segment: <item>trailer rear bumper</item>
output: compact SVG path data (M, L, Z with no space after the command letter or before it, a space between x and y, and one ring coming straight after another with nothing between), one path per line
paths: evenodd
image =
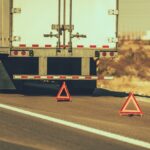
M44 76L38 75L13 75L13 79L16 80L112 80L113 78L113 76L106 76L102 77L94 76L88 76L72 75L73 76L69 75L42 75Z

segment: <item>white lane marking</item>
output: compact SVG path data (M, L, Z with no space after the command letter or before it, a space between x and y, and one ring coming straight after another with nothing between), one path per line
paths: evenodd
M3 104L0 104L0 108L6 109L9 110L16 112L33 117L41 119L52 122L66 126L70 127L84 131L91 133L92 133L102 136L112 139L127 143L138 146L145 148L150 149L150 143L135 139L127 137L120 135L105 131L93 128L83 125L82 125L75 123L59 119L44 115L32 112L18 108Z

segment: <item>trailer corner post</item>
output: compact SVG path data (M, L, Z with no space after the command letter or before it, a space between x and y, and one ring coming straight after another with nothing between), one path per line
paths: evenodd
M47 57L39 57L39 75L47 75L47 67L48 69L47 64Z
M81 74L84 75L90 75L90 58L88 57L84 57L82 58L81 59Z
M10 36L10 25L11 27L10 20L10 7L11 3L10 2L12 1L6 0L0 0L0 47L3 48L9 48L10 46L10 40L9 42Z

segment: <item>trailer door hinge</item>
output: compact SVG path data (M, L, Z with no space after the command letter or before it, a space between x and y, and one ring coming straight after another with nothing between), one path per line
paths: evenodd
M12 8L12 12L11 10L12 13L16 13L20 14L21 12L21 8Z
M0 41L9 41L9 37L2 37L4 36L0 37Z
M113 38L108 38L108 42L111 43L117 43L118 42L118 38L112 37Z
M21 37L19 36L13 36L11 39L11 41L21 41Z
M0 41L4 40L3 39L2 35L1 37L0 35Z
M109 11L108 9L108 14L111 15L119 15L119 10L110 9Z

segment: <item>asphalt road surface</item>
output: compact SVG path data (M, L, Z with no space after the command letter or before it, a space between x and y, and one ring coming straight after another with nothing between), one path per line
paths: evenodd
M34 112L61 119L81 124L114 133L148 142L150 142L150 104L149 102L142 99L139 103L144 113L145 113L143 117L123 117L119 116L118 111L124 102L125 98L108 97L96 97L98 98L90 97L73 97L71 102L58 103L54 97L42 96L27 96L15 94L0 94L0 104L4 104L12 106ZM136 146L126 143L111 139L101 136L76 129L55 123L36 118L0 108L0 150L32 150L36 149L45 150L106 150L141 150L145 148Z

